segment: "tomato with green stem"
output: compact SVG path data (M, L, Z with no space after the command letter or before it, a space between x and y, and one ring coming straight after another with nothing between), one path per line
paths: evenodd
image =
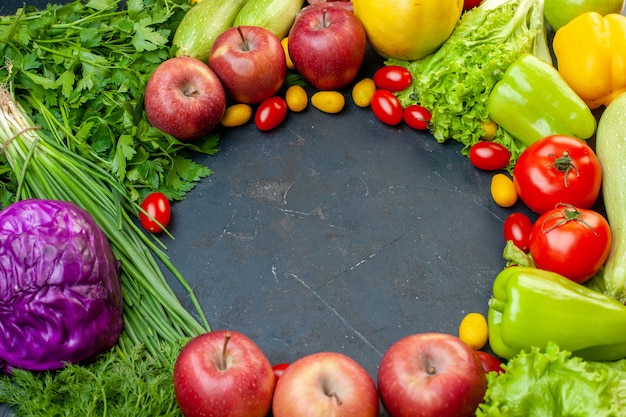
M535 221L531 230L529 240L529 251L535 264L538 268L558 273L575 282L582 283L594 276L600 269L608 257L612 243L612 236L609 224L603 215L594 210L577 208L571 205L560 203L555 208L544 213Z
M552 209L559 203L566 203L582 209L589 209L594 205L599 195L602 178L602 172L600 163L592 148L584 141L571 136L559 135L551 135L536 141L521 153L515 165L513 172L513 178L516 189L521 200L532 210L540 214Z
M171 218L171 206L169 201L163 193L159 192L152 192L143 201L140 206L142 210L139 213L139 220L143 227L148 231L152 233L158 233L168 226Z

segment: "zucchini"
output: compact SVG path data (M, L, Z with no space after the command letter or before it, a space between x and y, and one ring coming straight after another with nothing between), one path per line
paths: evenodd
M602 192L607 218L611 227L613 241L611 250L602 272L602 276L605 293L626 305L626 93L622 93L607 106L600 117L596 134L596 153L602 167L603 173Z
M247 25L264 27L272 32L280 39L284 38L288 33L295 20L297 14L302 8L304 4L304 0L248 0L237 16L234 22L233 26L243 26Z
M183 17L179 25L174 34L172 42L172 51L175 56L188 56L196 58L206 63L211 49L217 37L228 28L232 27L235 19L247 0L205 0L191 7Z

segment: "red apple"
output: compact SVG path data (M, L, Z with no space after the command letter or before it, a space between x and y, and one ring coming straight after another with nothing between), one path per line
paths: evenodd
M307 6L299 12L288 36L288 53L297 71L318 90L335 90L345 87L354 80L364 59L367 44L365 31L362 25L353 13L334 3L323 3Z
M258 26L239 26L229 28L217 37L210 52L208 60L209 65L218 76L230 97L239 102L249 104L256 104L273 95L280 89L285 79L287 70L285 54L279 38L269 30Z
M270 410L275 382L275 377L270 362L254 341L239 332L224 330L217 330L201 334L193 338L183 347L176 360L173 372L173 382L176 399L183 415L189 417L211 416L216 417L265 417Z
M145 89L144 105L147 118L151 125L172 136L182 141L196 139L210 133L219 123L226 107L226 96L223 86L214 72L203 62L194 58L181 56L168 59L159 65L151 75Z
M408 336L397 341L386 351L381 360L378 372L378 389L383 406L391 417L418 417L423 416L452 417L469 417L475 415L475 410L482 401L486 390L486 377L480 361L471 348L458 337L442 333L420 333Z
M379 401L375 383L369 374L355 361L344 354L333 352L319 352L300 358L287 367L278 381L274 394L272 409L274 417L340 416L345 417L378 417Z

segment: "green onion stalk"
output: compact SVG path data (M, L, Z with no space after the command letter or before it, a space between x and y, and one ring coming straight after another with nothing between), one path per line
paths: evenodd
M124 310L125 326L116 347L124 354L142 343L155 358L162 358L161 347L164 343L174 343L210 330L209 324L191 287L167 256L161 242L144 232L129 213L137 213L140 207L128 197L126 189L108 172L53 140L35 125L8 89L4 85L0 89L0 142L1 150L18 180L16 200L32 198L69 201L77 204L89 212L107 236L121 267L120 276L125 305ZM186 309L174 292L156 258L171 272L187 292L193 307L192 312Z

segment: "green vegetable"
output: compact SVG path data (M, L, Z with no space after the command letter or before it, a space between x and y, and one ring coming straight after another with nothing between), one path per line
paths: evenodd
M516 60L507 70L503 77L492 89L487 105L491 119L517 139L527 146L544 137L556 134L572 136L582 139L587 139L592 136L596 128L596 119L587 105L569 86L553 66L530 54L525 54Z
M227 29L233 26L234 21L237 15L247 0L212 0L201 2L192 7L185 15L181 21L174 35L172 46L173 53L177 56L190 56L198 59L204 62L208 61L209 54L213 44L218 36Z
M161 191L171 200L181 200L198 180L211 174L211 170L194 162L189 155L193 152L215 154L218 137L214 135L191 143L183 143L149 125L143 109L143 97L147 80L156 66L168 58L171 39L175 29L189 7L187 0L131 0L123 2L119 0L76 0L64 5L52 4L41 10L30 7L19 10L16 15L0 16L0 55L4 56L0 73L0 83L13 85L15 96L35 123L61 144L113 174L129 190L131 199L138 201L152 191ZM5 205L14 198L16 180L6 168L0 169L0 202Z
M0 377L0 403L8 404L19 417L37 417L42 416L53 417L70 416L93 417L109 416L120 417L154 416L165 417L182 417L174 394L172 369L179 352L188 339L173 342L164 344L161 350L164 361L155 361L153 356L141 345L135 346L124 355L115 350L102 354L96 362L81 365L70 364L61 370L35 373L22 370L14 370L11 377L5 376Z
M56 142L34 125L6 88L0 88L0 146L11 168L18 179L17 199L38 198L73 202L90 213L110 242L115 257L121 264L120 276L124 301L124 329L118 342L121 351L126 352L135 345L142 344L157 358L160 354L160 344L199 334L207 330L209 326L191 289L183 277L156 243L154 239L146 234L133 219L138 211L138 204L131 201L124 187L108 172ZM189 312L185 309L169 285L156 260L155 255L187 290L191 301L202 324Z
M511 266L498 273L493 285L493 295L489 302L488 320L489 328L489 344L495 354L506 359L511 358L521 351L533 347L545 348L551 341L581 357L588 360L614 360L626 357L626 306L603 294L590 289L555 273L539 269L520 266Z
M626 303L626 145L626 93L622 93L606 107L599 120L596 136L596 154L603 169L602 193L606 212L613 236L613 245L600 275L604 286L604 292L622 303Z
M413 76L413 85L398 95L404 107L416 103L430 110L432 114L431 131L437 141L442 142L453 139L465 145L463 153L468 156L470 147L481 139L484 132L483 124L489 120L487 102L490 91L509 66L522 54L532 52L551 63L551 59L546 42L542 0L485 0L477 7L465 12L448 40L434 53L418 61L387 60L386 64L403 66L409 69ZM523 149L506 131L498 128L494 140L511 150L511 167Z
M522 352L503 365L505 372L497 373L493 372L487 375L488 384L485 396L476 413L476 417L545 417L550 416L589 417L618 417L626 415L626 359L615 362L599 362L585 361L577 357L572 357L571 352L559 348L557 344L549 342L544 350L534 347Z
M295 20L296 15L304 4L304 0L248 0L236 17L233 26L240 26L246 25L255 26L260 26L269 30L273 33L280 39L284 38L288 33Z

